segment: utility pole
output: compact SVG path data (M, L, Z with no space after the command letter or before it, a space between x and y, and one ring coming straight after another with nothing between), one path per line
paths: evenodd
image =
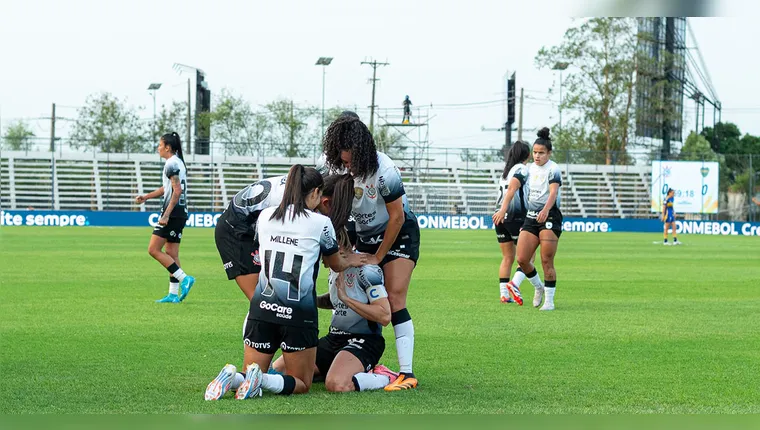
M517 139L518 141L522 141L523 119L523 109L524 93L524 89L521 87L520 97L519 114L518 131L517 129L518 134Z
M190 151L187 151L191 154L193 153L192 149L191 140L191 80L192 79L188 78L187 83L187 106L186 129L187 127L186 134L186 140L185 147Z
M51 125L50 148L50 152L53 153L55 152L55 131L56 123L55 125L56 119L56 106L53 102L52 107Z
M290 135L288 153L294 149L294 103L292 99L291 98L290 105L290 124L289 122Z
M665 84L663 92L663 104L662 143L661 156L664 161L669 158L671 150L671 141L672 115L669 107L672 101L672 93L675 80L673 71L673 67L675 51L675 19L672 17L666 17L665 40L665 65L664 69L665 77Z
M376 71L379 66L385 66L390 64L386 62L378 62L374 60L370 62L366 61L361 62L362 65L367 64L373 67L372 88L372 100L370 108L371 109L370 116L370 122L369 129L372 134L373 132L374 119L375 99L375 95L376 81L379 81L376 77Z

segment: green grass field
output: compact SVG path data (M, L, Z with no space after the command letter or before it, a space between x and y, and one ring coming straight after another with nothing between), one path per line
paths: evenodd
M226 362L242 364L241 325L248 306L234 282L227 281L214 245L212 229L185 229L181 251L182 267L198 281L183 305L162 305L152 302L167 292L167 272L146 253L150 228L60 228L0 227L0 414L15 413L533 413L760 413L760 267L755 237L683 236L684 247L654 246L660 235L564 233L557 260L558 282L555 312L543 313L531 307L499 304L497 269L500 257L493 231L422 231L421 260L413 278L409 303L416 330L415 372L421 380L416 391L330 394L318 383L307 396L271 396L240 402L229 395L217 403L203 401L204 388ZM388 328L384 364L397 369L393 330ZM324 333L331 314L323 312L320 323ZM533 297L529 282L522 285L525 296ZM317 286L320 293L327 289L324 280Z

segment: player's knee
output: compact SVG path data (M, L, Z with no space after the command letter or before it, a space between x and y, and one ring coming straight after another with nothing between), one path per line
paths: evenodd
M531 260L530 256L520 255L518 255L517 258L518 264L519 264L521 268L525 269L525 268L530 266L531 264Z
M149 246L148 248L148 252L151 257L156 258L161 254L161 249L157 247L153 246Z
M346 380L345 378L332 377L328 377L325 382L326 389L330 392L347 392L354 391L354 387L353 383L351 379Z

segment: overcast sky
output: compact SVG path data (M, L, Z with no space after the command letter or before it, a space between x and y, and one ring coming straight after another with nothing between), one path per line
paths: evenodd
M446 105L498 100L504 96L506 70L517 71L518 86L526 89L525 128L532 128L557 123L556 105L547 100L549 88L559 80L555 72L535 69L534 56L542 46L558 44L573 19L566 17L579 12L578 5L566 2L484 1L304 1L288 0L266 1L147 1L3 0L0 6L0 113L4 127L13 119L49 116L51 102L58 103L58 115L73 118L89 94L106 90L136 106L145 106L142 116L152 117L152 98L146 88L151 81L164 83L157 95L158 106L186 98L185 78L172 71L173 62L184 63L204 69L213 94L226 87L258 106L279 97L293 98L298 103L322 104L322 69L314 64L319 56L335 57L326 74L326 106L356 106L365 121L371 94L371 68L360 64L367 57L391 63L378 71L377 105L401 110L401 101L407 93L417 107L430 107L430 139L436 147L498 146L504 141L502 133L481 131L481 127L499 127L504 119L504 106L498 103L467 107ZM707 12L731 17L694 19L690 21L716 90L724 105L723 120L737 123L742 131L760 135L760 105L757 75L760 63L757 53L760 30L756 18L759 1L717 3ZM49 135L48 121L33 122L37 136ZM686 100L687 128L694 128L693 102Z

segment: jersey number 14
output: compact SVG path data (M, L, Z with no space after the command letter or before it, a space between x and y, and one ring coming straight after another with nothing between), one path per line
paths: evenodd
M303 260L303 256L296 254L293 255L292 264L290 272L284 271L285 252L274 251L274 261L272 261L272 250L266 250L264 258L264 270L268 277L267 284L262 292L262 296L269 297L275 293L272 281L276 280L288 284L288 300L296 301L300 301L300 273Z

